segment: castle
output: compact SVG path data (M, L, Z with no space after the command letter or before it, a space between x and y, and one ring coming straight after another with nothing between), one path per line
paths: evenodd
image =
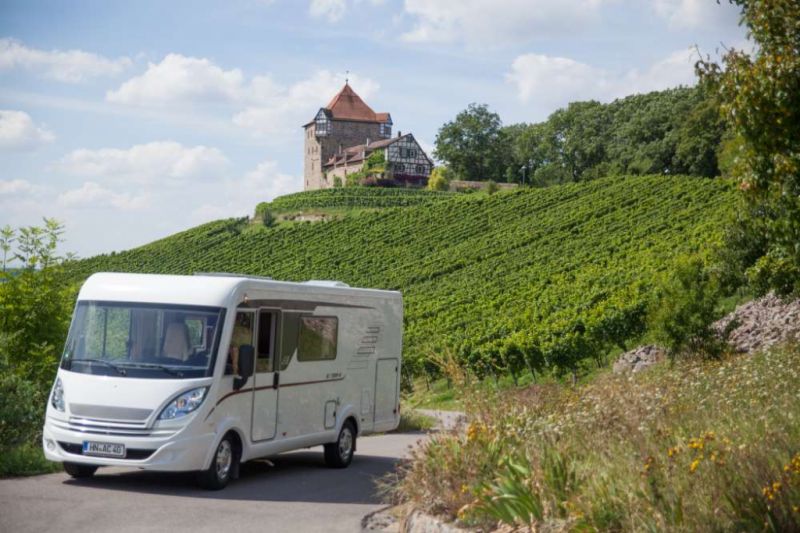
M392 136L392 120L389 113L376 113L360 98L346 81L344 86L327 105L319 110L313 120L304 125L305 136L304 147L304 190L310 190L328 188L347 183L347 177L364 169L369 157L377 151L382 152L384 162L380 174L368 177L373 183L381 185L422 187L426 185L434 164L411 134Z

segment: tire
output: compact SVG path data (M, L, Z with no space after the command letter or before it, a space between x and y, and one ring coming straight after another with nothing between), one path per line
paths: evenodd
M326 465L332 468L346 468L352 461L356 446L356 433L355 426L351 420L347 420L343 425L336 442L330 443L324 445L324 454Z
M63 467L67 474L76 479L84 479L93 477L98 468L97 466L79 464L68 462L64 462Z
M237 448L230 434L226 434L220 442L216 449L209 468L198 473L197 480L199 485L203 488L209 490L220 490L226 487L238 467L239 455Z

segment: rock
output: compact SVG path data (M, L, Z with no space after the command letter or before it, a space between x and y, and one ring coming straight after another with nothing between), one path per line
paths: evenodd
M800 339L800 299L784 300L771 293L763 297L743 304L712 325L712 329L719 337L727 342L731 349L739 353L753 353L789 341ZM667 356L664 349L654 345L645 345L622 354L613 365L613 373L636 372L643 371Z
M792 340L800 337L800 300L784 300L771 293L763 297L739 306L731 313L712 325L713 330L724 340L727 334L727 341L733 350L740 353L750 353Z
M414 510L407 516L402 531L405 533L462 533L470 531L444 521L434 516L425 513L418 510Z
M646 369L662 360L666 357L666 351L661 347L654 345L644 345L627 352L621 355L613 365L613 372L619 374L619 373L630 372L636 373Z

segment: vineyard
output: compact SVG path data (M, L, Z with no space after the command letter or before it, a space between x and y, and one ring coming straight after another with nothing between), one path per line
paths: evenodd
M421 189L391 189L371 187L347 187L343 188L326 189L292 194L279 197L271 202L261 202L256 208L257 215L267 210L276 213L314 209L339 208L375 208L415 206L450 199L455 193L432 191Z
M718 239L724 222L733 205L734 187L720 180L662 176L614 177L542 189L525 189L499 193L445 196L410 207L359 212L326 222L308 222L270 228L249 224L247 219L230 219L209 223L130 251L73 262L69 274L78 282L95 271L174 273L222 271L264 275L283 280L336 279L358 286L402 290L405 301L405 357L409 367L419 371L428 367L429 355L449 350L480 374L548 370L566 371L594 358L599 362L612 347L622 347L645 330L645 313L658 277L681 255L707 252ZM414 198L419 192L374 189L356 193L346 189L289 195L272 204L296 206L370 198L373 204Z

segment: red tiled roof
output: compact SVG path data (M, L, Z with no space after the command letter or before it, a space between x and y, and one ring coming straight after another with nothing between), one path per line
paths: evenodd
M344 87L335 95L325 108L330 111L333 119L362 121L373 122L384 122L388 117L388 113L375 113L353 90L346 82Z
M336 154L330 157L328 161L322 164L325 167L335 164L355 162L362 161L366 155L377 149L384 148L406 137L411 134L404 135L372 142L368 145L362 144L349 147L343 149L341 154Z

